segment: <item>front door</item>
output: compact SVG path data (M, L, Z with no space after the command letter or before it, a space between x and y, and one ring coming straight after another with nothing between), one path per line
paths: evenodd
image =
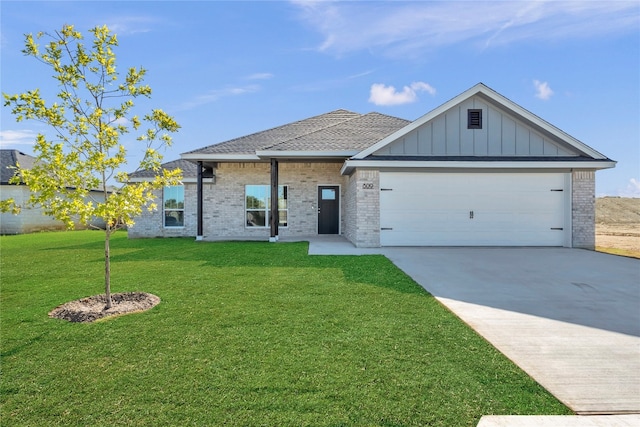
M318 234L339 234L339 186L318 186Z

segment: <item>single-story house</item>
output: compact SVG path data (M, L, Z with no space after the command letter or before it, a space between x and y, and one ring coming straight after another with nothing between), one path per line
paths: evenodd
M29 188L23 184L10 184L9 180L15 175L17 165L25 169L33 168L36 158L17 150L11 149L0 149L0 200L13 198L17 205L22 205L29 200L31 193ZM22 209L19 214L5 213L0 213L0 234L21 234L39 231L62 230L67 229L64 223L44 214L42 209L38 207L28 207ZM91 192L90 196L93 200L104 201L104 192L95 190ZM104 228L104 221L96 218L90 225L96 228Z
M165 188L160 196L163 209L142 215L129 230L129 237L190 236L207 240L243 238L278 240L279 236L296 237L338 233L358 247L403 246L551 246L595 248L595 171L616 166L614 161L480 83L412 122L375 112L366 114L338 110L181 154L181 159L164 165L168 168L181 167L185 177L182 186ZM146 171L132 174L132 181L149 179L153 175Z

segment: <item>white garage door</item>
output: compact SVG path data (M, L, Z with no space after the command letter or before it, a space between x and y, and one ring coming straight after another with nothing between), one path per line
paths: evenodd
M567 229L565 212L569 191L565 183L565 173L416 173L380 172L380 208L381 246L565 246Z

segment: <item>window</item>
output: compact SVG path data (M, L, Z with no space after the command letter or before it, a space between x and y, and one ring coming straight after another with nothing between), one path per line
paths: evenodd
M482 109L468 109L468 129L482 129Z
M270 193L271 187L268 185L245 185L245 192L246 227L269 227L270 205L271 197ZM288 227L288 186L278 186L278 199L279 227Z
M184 227L184 186L166 186L163 191L164 222L164 227Z

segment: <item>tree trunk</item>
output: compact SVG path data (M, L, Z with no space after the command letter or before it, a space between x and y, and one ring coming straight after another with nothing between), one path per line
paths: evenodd
M110 286L110 245L111 225L107 222L105 230L105 289L106 301L105 310L112 307L111 293Z

